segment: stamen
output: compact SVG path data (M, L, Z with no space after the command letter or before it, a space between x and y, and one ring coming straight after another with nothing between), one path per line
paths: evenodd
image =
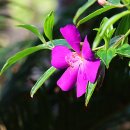
M83 62L83 58L75 52L72 52L72 53L66 56L65 59L66 61L69 65L70 66L72 67L77 66L79 67Z

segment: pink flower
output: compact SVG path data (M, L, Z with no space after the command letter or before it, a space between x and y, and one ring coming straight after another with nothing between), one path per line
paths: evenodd
M87 39L87 37L85 37L85 39L81 50L80 51L80 46L81 38L79 33L77 29L74 25L70 24L69 24L62 28L60 28L60 32L61 32L63 36L70 45L74 51L72 51L68 48L66 46L60 45L54 47L52 51L52 58L51 62L52 66L53 66L58 69L63 69L67 68L66 70L61 77L57 82L57 85L64 91L68 91L72 89L76 82L77 97L79 97L86 93L86 90L88 82L89 81L92 83L94 83L96 79L98 71L100 65L100 61L99 59L95 59L94 54L91 49L89 43Z

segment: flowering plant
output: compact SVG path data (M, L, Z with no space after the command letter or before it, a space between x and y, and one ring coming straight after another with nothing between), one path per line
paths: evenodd
M60 28L60 31L64 39L57 39L53 40L53 36L54 16L54 12L51 12L46 18L44 22L44 30L45 36L50 40L47 42L44 37L35 26L31 25L20 25L18 26L29 30L33 33L40 39L43 44L37 46L31 47L17 53L13 56L9 58L1 70L0 74L2 74L6 69L19 60L37 51L46 49L51 50L51 67L43 74L32 88L31 91L31 98L36 92L49 77L58 69L66 69L61 78L57 81L57 85L64 91L68 91L72 89L76 83L76 89L77 97L83 96L86 92L86 96L85 104L87 105L90 99L97 84L100 84L100 80L103 80L104 76L105 67L109 70L109 65L112 59L116 56L125 57L130 58L130 47L129 43L130 25L130 0L117 0L113 1L109 0L108 1L102 0L98 0L98 4L99 3L102 7L98 9L86 16L81 19L80 20L80 16L97 1L97 0L88 0L81 8L79 8L73 20L73 24L68 24ZM89 37L85 37L83 42L81 42L81 36L77 28L86 22L99 15L115 8L124 8L123 11L118 14L113 15L111 18L104 17L99 26L99 28L94 29L97 33L92 44L92 50L89 43ZM114 29L113 25L117 22L118 27ZM128 64L130 65L130 61ZM120 22L117 21L120 20Z

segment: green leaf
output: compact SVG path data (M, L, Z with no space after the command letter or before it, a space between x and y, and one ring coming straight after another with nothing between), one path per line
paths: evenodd
M116 56L116 52L114 48L109 48L108 50L102 49L98 50L97 53L97 54L105 65L106 65L107 68L109 68L109 65L112 59Z
M94 84L89 82L88 84L86 93L85 98L85 106L87 106L94 91L97 85L97 87L100 87L102 84L104 79L105 73L105 66L101 61L101 65L100 65L98 78L96 82Z
M32 98L37 91L48 78L56 71L56 68L52 67L50 67L38 80L34 86L32 88L30 94Z
M117 8L114 6L106 6L104 7L99 9L85 17L78 22L77 25L78 26L82 24L95 17L105 12L114 8Z
M85 102L85 106L87 106L94 91L97 84L97 80L94 84L89 82L87 88L86 97Z
M96 2L96 0L88 0L83 6L79 8L75 15L73 21L75 25L76 23L76 22L80 15L84 13L88 8Z
M123 17L120 22L116 30L115 36L116 35L117 36L118 35L125 34L130 28L130 15L126 15L128 16Z
M130 67L130 62L129 60L128 66Z
M24 58L29 55L37 51L44 49L50 49L51 50L52 49L51 46L48 46L53 42L54 45L56 46L57 45L61 45L69 47L67 48L72 48L70 46L65 39L57 39L53 40L51 43L51 41L47 42L46 46L45 44L44 44L33 47L28 48L21 51L17 53L8 59L1 70L0 75L5 71L12 65L23 58Z
M96 30L98 33L97 32L98 36L101 31L104 25L109 19L106 17L104 17L101 22L99 28L93 29Z
M120 4L120 0L109 0L107 1L113 4L116 5Z
M54 46L61 45L69 47L67 48L71 48L71 47L65 39L57 39L53 40L46 43L51 44L53 41Z
M99 39L99 35L101 32L104 25L109 19L106 17L104 17L101 22L99 28L96 28L97 33L93 43L92 49L93 47L93 49L97 47L97 45L98 47L97 42L94 42L98 40L96 39ZM94 30L95 30L95 29L94 28Z
M46 36L49 40L52 40L52 34L54 23L54 12L52 12L54 11L50 12L48 16L46 18L44 22L43 29L44 27L44 32Z
M116 48L116 53L122 56L130 58L130 45L129 44L125 44L123 45L117 49Z
M106 31L102 38L103 38L106 43L106 38L107 40L107 42L110 43L111 38L115 30L115 27L114 29L112 24ZM104 24L108 21L110 20L106 17L105 16L101 22L100 27L96 29L97 31L97 33L95 39L96 40L99 36L101 32L103 27L104 27ZM93 44L93 48L95 48L95 46L97 45ZM109 46L109 45L108 44L108 46Z
M109 19L109 22L108 20L102 29L102 31L100 35L102 37L107 29L117 21L121 18L125 16L130 14L130 11L126 10L128 11L125 11L115 15Z
M107 29L121 18L125 16L130 14L130 11L128 10L126 11L124 11L111 17L104 25L101 32L99 36L95 39L93 44L95 45L93 46L94 48L98 46L104 35Z
M44 39L44 38L40 32L39 31L37 27L33 25L25 24L21 25L18 25L18 27L21 27L30 31L35 35L44 43L46 42Z
M130 4L130 0L121 0L126 4Z
M5 71L12 65L21 59L37 51L44 49L48 49L48 47L47 46L42 44L43 45L34 46L36 47L31 47L17 53L8 59L4 65L0 72L0 75Z
M110 41L110 46L115 44L116 43L117 43L124 37L121 35L120 35L113 37Z

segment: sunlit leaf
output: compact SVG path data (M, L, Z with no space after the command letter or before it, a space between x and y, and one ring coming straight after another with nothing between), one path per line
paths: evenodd
M0 72L0 75L5 71L12 65L21 59L37 51L44 49L48 49L48 47L47 46L42 44L43 45L40 45L33 47L28 48L17 53L9 58L4 65Z
M34 86L32 88L30 93L31 95L32 98L37 91L48 78L56 71L56 68L52 67L50 67L38 80Z
M50 13L46 18L44 22L43 29L44 27L44 32L46 36L49 40L52 40L52 34L54 23L54 12L53 11L51 12Z

